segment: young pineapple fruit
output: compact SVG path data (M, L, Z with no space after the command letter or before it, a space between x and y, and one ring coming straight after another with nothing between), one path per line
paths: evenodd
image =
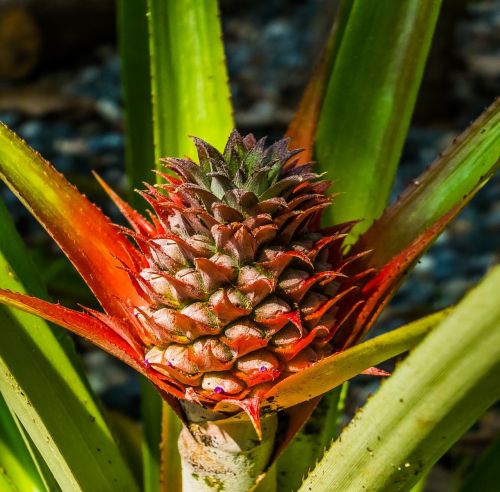
M349 261L342 256L342 244L350 225L342 225L326 230L320 230L320 213L332 200L324 194L329 185L311 170L311 164L300 165L292 159L299 151L289 151L285 139L266 148L264 139L258 141L251 135L243 137L235 130L230 137L223 154L199 139L194 139L200 161L199 165L188 159L166 158L164 163L179 176L164 175L168 184L151 187L143 194L154 208L153 226L139 228L133 236L142 251L141 267L131 274L148 306L136 308L137 329L147 364L184 392L187 398L210 407L222 400L243 400L264 394L271 384L310 365L335 350L335 340L354 312L357 278L347 276L344 271Z

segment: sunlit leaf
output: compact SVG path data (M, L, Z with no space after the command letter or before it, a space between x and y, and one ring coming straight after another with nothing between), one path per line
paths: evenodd
M222 149L234 125L221 34L217 2L210 0L148 0L154 125L155 161L158 166L160 157L173 156L196 156L195 148L189 137L193 135L208 141L217 148Z
M116 297L123 299L140 300L121 262L130 265L129 246L126 239L120 234L103 214L71 185L49 164L17 136L1 124L0 129L0 176L20 199L28 209L44 226L75 266L106 310L121 313L121 306Z
M101 321L84 312L80 312L68 309L58 304L52 304L37 298L13 292L6 290L0 289L0 303L14 308L21 309L26 312L38 316L61 326L90 341L100 348L109 352L119 359L125 362L135 368L140 368L138 361L138 357L130 345L126 342L110 328ZM2 327L2 330L9 331L9 327Z
M55 478L63 490L137 490L134 481L92 394L65 348L42 320L19 310L1 307L0 312L0 390L10 409L14 412L34 444L45 460ZM38 282L32 263L3 206L0 206L0 287L21 292L25 291L23 283L38 294L43 296L43 290Z
M370 265L380 266L394 255L413 241L416 237L455 207L462 208L487 181L498 168L500 161L500 99L497 99L480 117L451 144L421 176L416 179L391 207L387 209L379 220L361 237L357 249L362 250L368 248L373 249L373 254L369 259Z
M149 13L150 57L152 81L153 122L156 166L160 165L159 158L169 156L196 156L195 148L189 137L195 135L222 149L234 125L225 62L217 2L210 0L180 0L176 1L148 0ZM145 390L142 405L146 414L156 416L144 422L148 438L145 449L145 474L147 491L157 491L160 483L153 480L160 475L160 428L170 428L169 442L161 444L172 453L177 452L173 445L177 440L173 431L180 428L175 414L165 409L155 393ZM180 469L165 462L163 482L167 487L180 483ZM129 174L133 181L136 171ZM163 412L163 424L158 420ZM179 457L172 457L175 464Z
M289 407L298 404L306 398L311 399L326 392L359 374L366 369L411 349L418 343L431 331L434 326L449 313L445 310L426 317L386 334L380 336L326 358L298 373L293 374L275 385L266 396L266 404L270 407L276 409Z
M19 431L15 421L3 399L0 394L0 475L3 475L6 480L10 482L14 490L30 492L42 492L46 490L45 486L42 480L26 446L22 435ZM0 485L0 490L4 490Z

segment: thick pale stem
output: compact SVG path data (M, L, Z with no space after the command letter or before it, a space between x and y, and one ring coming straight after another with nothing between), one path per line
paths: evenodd
M182 464L182 479L184 492L211 492L216 491L247 492L255 490L259 477L266 469L273 451L277 425L277 416L273 414L262 418L262 440L259 440L253 427L248 419L235 417L227 419L192 424L182 430L179 439L179 448ZM266 492L272 492L276 490L275 476L271 472L266 479L265 488ZM257 490L262 490L262 483Z

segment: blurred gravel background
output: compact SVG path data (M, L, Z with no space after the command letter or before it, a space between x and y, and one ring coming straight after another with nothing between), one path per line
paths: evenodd
M98 189L89 172L94 169L119 191L128 187L123 172L122 101L120 87L120 65L113 39L113 18L110 14L107 35L98 37L94 44L85 43L69 56L41 62L25 76L17 79L0 78L0 119L17 132L116 220L120 218ZM335 3L327 0L228 0L222 2L222 15L227 57L238 129L274 139L282 134L293 113L325 37L334 12ZM404 149L402 166L396 180L394 197L431 162L440 151L500 93L500 0L445 0L415 117ZM409 320L456 302L500 258L500 178L497 174L460 215L422 259L385 312L376 328L378 332L396 327ZM32 248L53 296L70 305L76 301L89 305L90 295L46 235L11 194L2 186L1 193L27 242ZM138 383L129 371L100 352L80 344L93 385L109 406L137 416ZM499 410L492 410L437 466L428 485L427 491L451 491L454 480L451 470L465 469L476 454L500 432ZM350 387L349 411L361 404L376 387L377 382L366 377Z

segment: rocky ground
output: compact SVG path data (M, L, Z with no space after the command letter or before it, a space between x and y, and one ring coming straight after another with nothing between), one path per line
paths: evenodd
M114 45L104 45L81 55L73 66L48 71L42 69L22 83L2 82L0 93L0 119L17 132L117 220L117 214L102 197L89 174L93 168L119 191L127 187L123 171L122 101L120 87L120 65ZM292 115L327 30L332 8L327 0L267 0L254 2L222 2L224 32L237 125L242 130L276 138L281 135ZM394 197L431 162L434 158L500 91L500 1L483 1L469 3L440 24L415 118L404 149L401 168L396 180ZM385 312L377 326L378 331L394 328L411 319L455 303L500 257L500 178L498 174L466 208L422 259ZM76 297L81 302L89 304L88 290L75 277L44 233L6 189L0 192L12 212L23 235L34 249L38 262L46 266L44 274L54 296L69 302ZM83 347L92 384L111 406L136 413L139 386L129 372L100 352ZM467 441L487 440L500 429L498 413L493 411L472 436L464 440L437 469L428 490L451 490L451 463L461 462L478 449ZM365 379L351 388L351 408L360 404L377 384Z

